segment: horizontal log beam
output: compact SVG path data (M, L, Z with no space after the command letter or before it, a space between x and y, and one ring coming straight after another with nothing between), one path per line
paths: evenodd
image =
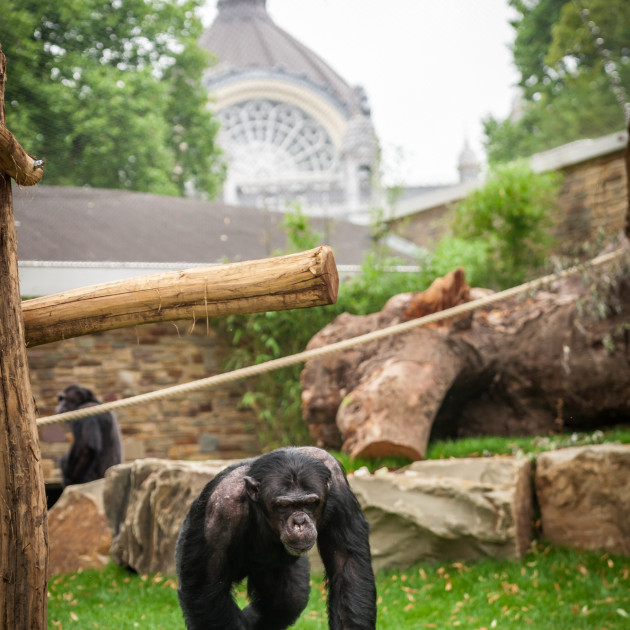
M178 320L194 320L217 316L291 309L331 304L336 302L339 282L333 252L329 246L322 247L295 254L265 259L149 275L77 289L45 297L24 301L22 305L26 342L28 347L93 333L142 324Z
M4 125L0 124L0 170L8 175L15 180L18 185L27 186L35 185L42 179L43 173L42 167L44 162L37 160L25 151L14 136Z

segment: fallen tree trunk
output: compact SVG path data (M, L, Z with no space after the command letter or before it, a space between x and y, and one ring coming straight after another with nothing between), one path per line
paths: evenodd
M404 455L413 459L423 459L429 437L453 437L469 435L532 435L568 428L592 428L612 424L630 414L630 260L628 252L604 270L566 278L528 298L512 298L484 310L477 310L469 321L445 321L443 325L424 327L307 363L302 374L304 417L311 433L321 447L341 448L353 455ZM343 314L311 340L310 348L395 324L414 315L414 305L425 304L419 293L393 297L380 314L359 317Z
M335 303L338 290L338 277L333 252L327 245L308 251L279 257L150 275L73 290L24 302L22 307L26 333L26 342L29 347L86 334L142 324L178 320L194 320L223 315L301 308Z

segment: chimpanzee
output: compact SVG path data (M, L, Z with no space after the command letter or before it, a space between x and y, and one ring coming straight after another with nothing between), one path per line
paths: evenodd
M193 503L185 519L177 542L176 563L179 582L178 594L188 630L281 630L293 624L307 605L310 592L308 552L316 542L324 564L329 592L328 603L329 629L334 630L374 630L376 621L376 593L370 555L368 524L338 462L327 452L314 447L283 448L231 466L208 483ZM246 578L250 604L241 611L231 596L233 585Z
M73 440L70 452L62 457L60 462L64 486L83 483L102 478L108 468L122 462L122 447L120 431L116 417L113 413L107 412L71 421ZM100 404L92 391L79 385L71 385L58 394L58 402L55 412L62 413Z

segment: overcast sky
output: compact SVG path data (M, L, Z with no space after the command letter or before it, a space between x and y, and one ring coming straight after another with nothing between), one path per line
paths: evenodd
M388 183L412 185L456 182L458 178L456 165L466 137L479 158L483 158L483 136L481 120L489 114L503 119L509 113L518 76L512 62L510 47L515 33L508 21L512 14L505 0L267 0L267 9L276 24L304 43L327 62L351 85L363 85L371 105L374 124L381 143ZM203 22L210 24L216 14L216 0L208 0Z

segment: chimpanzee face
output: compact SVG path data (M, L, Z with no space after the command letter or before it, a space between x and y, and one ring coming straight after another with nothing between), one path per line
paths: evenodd
M250 477L244 478L249 498L263 510L271 528L279 538L287 552L294 556L304 555L313 547L317 539L317 529L325 503L329 477L326 470L322 477L311 473L300 478L296 473L286 478L276 476L258 481Z
M97 402L95 397L91 390L78 385L71 385L58 394L58 403L55 409L55 413L62 413L75 410L76 409L88 402Z

